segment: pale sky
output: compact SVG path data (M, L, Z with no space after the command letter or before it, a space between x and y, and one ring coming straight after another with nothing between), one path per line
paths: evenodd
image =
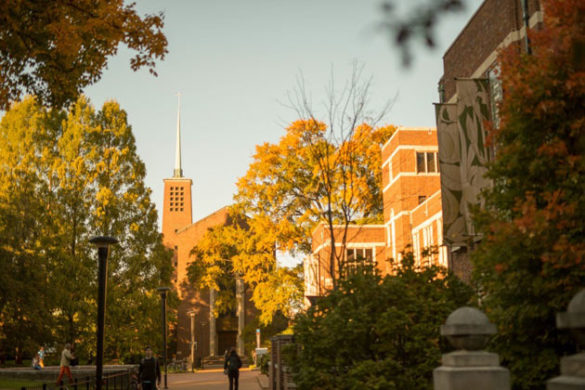
M235 0L151 1L141 0L137 6L140 13L164 11L169 53L157 66L158 77L153 77L145 70L133 73L129 67L129 52L122 50L110 63L101 80L85 91L97 109L108 99L116 99L126 111L135 136L139 154L147 168L146 184L153 190L152 198L161 218L163 195L163 179L172 176L174 166L177 92L182 93L182 164L184 176L193 179L193 216L195 221L232 202L236 180L245 174L257 144L277 141L284 133L284 126L296 119L295 113L280 103L286 101L287 91L294 90L296 77L302 72L316 104L321 100L333 69L339 84L351 74L351 65L355 60L364 65L364 74L372 77L372 107L379 107L388 99L397 97L385 123L408 126L435 126L433 103L438 101L437 84L442 72L442 56L480 4L481 0L468 0L466 10L456 15L442 18L438 27L438 47L431 51L418 44L413 65L407 69L401 66L399 51L391 44L388 34L375 28L382 19L379 0ZM396 0L411 5L413 0Z

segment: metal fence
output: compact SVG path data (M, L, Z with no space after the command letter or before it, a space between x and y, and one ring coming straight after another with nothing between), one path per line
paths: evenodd
M139 382L136 373L131 370L127 371L114 373L103 376L103 382L102 389L107 390L139 390ZM95 377L87 376L79 379L77 376L72 382L68 382L66 385L63 380L59 385L43 383L41 386L21 387L21 390L92 390L96 388L96 382Z

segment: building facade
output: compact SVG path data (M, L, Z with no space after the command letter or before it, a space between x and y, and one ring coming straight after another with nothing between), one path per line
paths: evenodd
M462 280L469 281L471 274L469 254L482 238L475 230L470 213L472 206L481 205L481 190L491 185L484 175L487 171L486 164L494 157L495 149L488 144L486 124L498 125L497 103L502 99L502 89L498 78L499 68L497 61L498 50L513 44L518 45L519 49L529 51L531 46L525 31L542 23L542 11L538 0L485 0L443 56L444 72L439 84L440 102L435 107L439 149L439 166L441 174L441 189L443 217L443 240L449 253L450 267Z
M363 225L349 224L346 233L343 225L334 226L335 248L336 257L351 269L352 262L363 261L371 264L383 275L393 272L391 260L401 262L403 252L412 250L417 266L427 266L433 264L447 266L447 252L443 245L440 179L438 164L438 154L437 131L433 128L419 128L399 127L388 141L382 146L382 178L384 210L383 215L384 224L375 225ZM304 260L305 294L309 303L313 297L322 295L333 286L332 273L337 274L337 269L330 264L331 244L329 229L325 224L320 224L314 230L312 236L312 253Z
M202 291L194 287L188 280L188 266L193 260L190 252L211 228L232 223L227 207L222 208L200 220L192 222L192 180L183 176L181 163L180 126L180 110L177 120L177 138L175 167L172 178L164 179L164 197L162 215L163 244L174 251L173 264L174 268L173 283L180 300L175 331L177 346L176 357L180 360L187 359L197 364L207 357L222 356L229 347L236 347L241 356L245 355L243 336L244 327L254 320L257 312L250 300L251 292L240 279L236 279L236 292L237 307L234 312L223 314L218 317L214 316L214 310L216 291L208 289Z

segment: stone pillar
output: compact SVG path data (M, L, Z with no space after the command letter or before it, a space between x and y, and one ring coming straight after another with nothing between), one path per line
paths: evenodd
M215 297L216 293L214 289L210 289L209 310L210 310L209 317L209 332L210 332L209 336L210 356L217 356L217 345L216 341L217 337L216 330L216 319L214 315Z
M236 288L237 310L238 323L237 346L237 352L240 356L244 356L244 343L243 334L245 323L245 294L244 283L241 277L237 276L236 279Z
M497 354L482 351L491 335L496 334L496 328L480 310L469 307L462 307L450 314L445 324L441 326L441 335L446 336L450 342L458 351L442 355L442 366L435 369L433 373L434 390L510 390L510 378L509 371L499 365L499 358Z
M561 375L552 379L547 382L547 390L562 390L585 389L585 352L575 354L561 358L561 368L560 366ZM568 306L567 312L557 314L556 323L558 329L569 329L572 333L581 348L585 347L585 289L579 292L573 297Z

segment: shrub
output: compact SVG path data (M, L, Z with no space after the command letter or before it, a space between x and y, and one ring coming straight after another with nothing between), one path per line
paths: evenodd
M305 313L299 314L294 323L295 344L287 349L287 357L292 368L295 382L300 389L428 389L432 387L432 370L440 364L441 353L446 349L446 344L440 337L439 331L447 316L458 307L469 303L472 296L472 289L440 267L420 269L415 268L412 254L406 254L395 274L382 278L371 270L362 270L342 281L337 289L321 299Z

